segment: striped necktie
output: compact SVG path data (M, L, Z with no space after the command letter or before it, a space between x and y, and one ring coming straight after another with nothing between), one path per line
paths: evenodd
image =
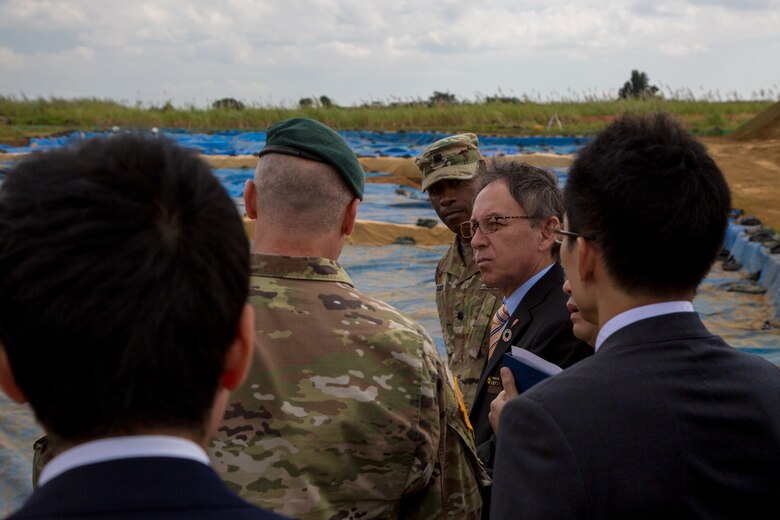
M490 339L488 355L488 360L490 359L499 341L503 329L507 321L510 317L505 302L495 314L491 322Z

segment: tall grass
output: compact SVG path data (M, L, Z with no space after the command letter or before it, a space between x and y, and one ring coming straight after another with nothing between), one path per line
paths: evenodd
M538 101L531 98L498 97L498 101L479 99L475 102L429 103L420 100L379 102L375 101L357 107L319 106L315 104L292 107L251 105L240 110L232 109L199 108L194 106L175 107L168 103L161 106L137 104L132 105L104 99L23 98L0 96L0 136L26 135L54 130L109 128L113 126L137 128L179 128L212 131L224 129L264 129L274 122L289 117L301 116L314 118L334 128L342 130L474 132L482 134L590 134L599 130L615 117L626 112L639 113L665 111L679 115L696 134L714 134L731 132L771 105L772 100L712 100L651 98L647 99L615 100L590 96L583 99L566 98L555 101ZM556 115L561 127L554 122Z

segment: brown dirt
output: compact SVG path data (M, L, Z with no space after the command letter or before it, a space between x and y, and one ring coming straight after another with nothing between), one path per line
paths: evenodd
M736 130L732 136L736 140L763 140L780 139L780 101L779 101L754 117L749 121Z
M764 140L741 141L734 139L712 137L702 139L712 155L722 170L732 190L733 206L759 217L765 225L780 230L780 138Z
M734 132L730 139L704 139L731 186L734 207L756 215L768 226L780 230L780 101L756 116Z

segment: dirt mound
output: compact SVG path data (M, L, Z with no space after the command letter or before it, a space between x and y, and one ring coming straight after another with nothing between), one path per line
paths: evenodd
M757 140L780 139L780 102L778 102L759 114L736 130L732 135L733 138L739 140Z

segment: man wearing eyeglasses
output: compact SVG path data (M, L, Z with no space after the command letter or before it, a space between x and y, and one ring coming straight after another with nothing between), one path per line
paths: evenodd
M487 287L482 282L469 239L463 237L460 232L460 224L470 218L474 194L474 181L484 163L478 148L478 137L471 133L451 136L437 141L427 147L415 160L422 173L422 189L427 192L433 207L440 219L456 236L451 246L440 260L436 270L436 301L449 367L455 377L467 410L472 405L488 349L490 321L501 304L498 291Z
M691 518L702 519L780 518L780 370L765 359L737 350L707 330L690 303L721 247L730 208L729 189L721 172L702 144L667 114L649 116L624 116L607 128L581 152L570 171L566 191L564 228L556 233L562 241L561 258L582 318L600 325L594 355L508 402L502 413L498 440L491 519Z
M493 468L495 436L488 417L491 403L503 389L500 371L503 355L512 346L523 348L555 364L565 368L592 354L593 349L573 335L565 295L561 289L564 282L563 270L556 260L557 242L553 230L560 225L563 211L562 195L557 186L557 179L553 173L519 162L493 163L479 179L471 219L460 226L462 235L471 239L477 265L486 284L497 288L503 296L503 304L497 313L491 332L491 342L488 355L477 389L476 399L469 416L474 428L479 457L488 468Z

